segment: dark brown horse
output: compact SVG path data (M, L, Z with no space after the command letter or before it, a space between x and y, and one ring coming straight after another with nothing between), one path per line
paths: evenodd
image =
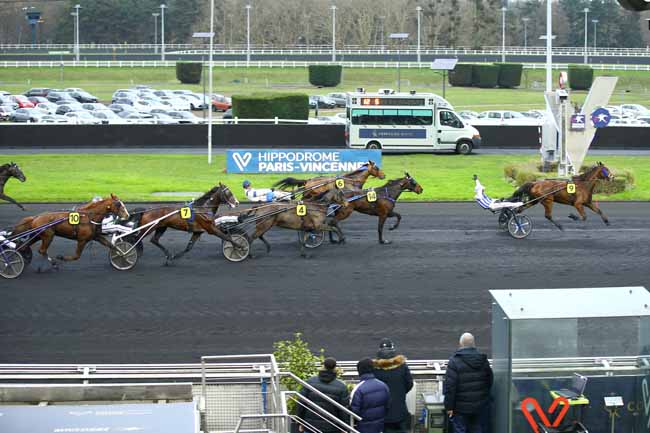
M39 253L51 263L55 264L47 254L48 249L55 236L77 241L77 246L75 254L71 256L57 256L58 260L69 261L78 260L88 242L96 240L109 248L113 247L109 241L99 234L102 220L107 216L111 214L117 215L122 218L129 218L129 214L121 200L116 196L112 194L109 198L96 201L80 206L73 211L66 211L49 212L34 216L23 218L12 231L12 236L44 226L60 219L64 219L63 221L46 229L28 243L28 247L41 240ZM80 214L78 224L70 224L69 217L72 212Z
M26 178L25 176L16 163L13 162L0 166L0 199L10 202L16 205L23 210L26 210L22 205L4 193L4 187L8 180L12 177L16 178L21 182L25 182Z
M338 209L335 214L334 224L338 227L338 222L348 218L354 210L355 211L369 215L378 216L378 236L380 244L390 244L390 241L383 239L383 229L386 219L390 217L398 218L396 222L389 230L394 230L398 228L401 221L401 215L393 210L402 192L409 191L420 194L424 191L419 183L406 172L403 178L388 181L385 185L367 190L345 190L345 196L350 205L346 208ZM372 191L375 195L375 201L369 201L368 193ZM345 237L339 236L339 244L345 241ZM330 241L334 242L332 232L330 232Z
M336 180L340 179L344 181L344 188L349 189L361 189L370 176L376 177L380 179L384 179L385 175L381 169L372 161L368 161L355 171L339 176L321 176L305 180L288 177L277 182L273 186L282 189L300 187L305 191L303 195L305 199L316 197L325 192L336 188Z
M580 175L574 177L570 180L556 180L550 179L527 183L521 186L508 201L516 201L529 202L519 210L531 207L541 202L545 209L545 217L561 230L563 230L562 226L553 220L552 213L553 204L557 203L575 207L579 215L570 214L570 219L586 221L585 206L599 215L605 224L609 226L609 221L597 204L592 201L594 188L599 180L611 181L613 177L610 170L600 162Z
M232 208L236 207L239 203L227 186L220 183L194 201L191 205L193 218L183 219L179 211L183 206L165 206L138 212L139 217L137 219L138 226L142 226L171 214L173 214L155 224L155 232L149 241L165 253L167 263L181 257L191 250L202 234L206 232L225 240L232 241L230 237L214 225L214 215L221 204L227 204ZM173 254L159 242L161 238L168 228L187 232L192 234L190 239L185 249L179 253Z

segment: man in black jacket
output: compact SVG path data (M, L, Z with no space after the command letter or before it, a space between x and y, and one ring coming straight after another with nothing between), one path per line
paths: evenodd
M397 353L394 343L389 338L385 338L380 341L380 346L377 357L374 361L374 371L375 377L388 385L391 397L391 403L385 418L384 433L399 433L406 432L410 426L410 415L406 406L406 394L413 388L413 380L404 356Z
M460 337L460 348L450 359L448 363L444 385L444 402L446 410L453 428L454 433L483 433L481 416L484 412L490 397L490 389L493 383L493 373L486 355L478 352L475 346L475 341L472 334L466 333Z
M324 360L323 368L318 375L309 379L307 383L312 386L325 395L346 408L349 406L349 394L346 385L341 381L337 379L336 366L336 360L333 358L328 358ZM322 416L314 411L308 409L302 404L298 404L297 409L298 411L297 416L324 433L330 433L339 432L344 429L336 426L331 422L324 420ZM335 416L345 423L349 423L349 417L340 409L314 392L304 387L300 393L326 411Z

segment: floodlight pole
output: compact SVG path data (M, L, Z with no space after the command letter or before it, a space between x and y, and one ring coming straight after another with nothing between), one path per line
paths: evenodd
M547 13L546 22L547 26L546 37L546 91L551 93L552 89L552 1L547 0Z
M417 14L417 62L420 63L421 61L421 14L422 10L423 10L421 6L417 6L416 8Z
M401 72L400 68L401 64L401 54L400 45L401 41L407 39L410 35L406 33L394 33L389 35L389 39L397 40L398 42L397 48L398 56L397 70L398 74L398 92L402 91L401 90Z
M502 7L502 53L502 58L501 60L504 64L506 60L506 55L505 51L506 41L505 43L506 34L505 30L506 24L506 13L507 9L506 7Z
M250 62L251 56L250 35L250 13L252 6L249 4L245 6L247 13L247 58L246 56L247 62L247 66L248 68Z
M154 54L158 54L158 18L160 15L160 13L151 13L154 18Z
M524 47L526 51L527 49L527 25L530 19L531 18L524 17L526 18L522 18L522 20L524 24Z
M209 87L208 128L208 164L212 164L212 115L213 111L212 106L213 77L213 52L214 30L214 0L211 0L210 13L209 58L208 75Z
M165 61L165 9L168 7L164 4L160 4L161 14L161 61Z
M332 62L336 62L336 9L337 9L336 5L332 5L331 7L332 13Z
M80 57L79 36L79 11L81 7L78 3L74 6L75 12L71 13L74 18L74 47L76 63L80 61Z
M584 8L585 20L584 26L585 30L584 47L584 64L588 64L588 14L590 10L588 8Z
M597 19L592 20L592 21L594 25L594 55L597 48L597 25L599 21L598 19Z

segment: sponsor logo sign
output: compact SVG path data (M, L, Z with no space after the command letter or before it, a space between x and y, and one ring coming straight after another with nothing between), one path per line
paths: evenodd
M568 399L564 397L559 397L555 399L547 411L549 415L553 414L560 404L562 406L552 423L535 398L529 397L522 401L521 405L521 409L526 419L534 432L539 433L540 429L538 423L533 416L533 411L536 413L540 423L541 423L546 427L558 427L566 415L570 407Z
M571 122L570 124L571 130L584 130L585 128L585 117L587 116L580 114L576 114L571 116Z
M359 138L397 139L427 139L426 130L422 129L359 129Z
M608 126L611 120L611 116L608 110L604 108L599 108L593 112L591 116L591 120L596 128L603 128Z
M283 149L256 149L252 150L227 150L227 173L330 173L354 171L370 160L381 166L381 150L337 150L309 149L305 150Z

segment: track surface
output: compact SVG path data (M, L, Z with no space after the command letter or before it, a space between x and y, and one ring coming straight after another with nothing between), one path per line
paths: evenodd
M567 229L561 233L545 222L540 209L530 210L536 229L527 240L518 241L496 231L496 217L470 203L399 204L397 209L404 216L400 229L386 234L395 243L386 247L376 243L376 218L356 214L343 224L349 240L345 246L324 245L307 260L299 258L295 233L275 228L268 234L274 249L268 256L257 243L255 259L237 264L224 261L217 240L205 236L188 256L169 267L162 266L162 255L147 242L143 258L131 273L111 270L105 249L96 243L79 262L63 265L61 271L38 274L30 267L18 281L0 280L0 363L109 363L196 362L202 354L269 353L273 342L302 331L314 349L325 348L327 353L342 359L354 359L373 354L381 337L392 337L401 351L412 359L445 357L454 350L459 334L467 330L474 332L483 351L490 346L490 288L547 288L638 285L650 286L650 203L608 203L601 205L613 223L608 229L593 213L585 225L569 221L567 207L557 206L554 213ZM12 225L21 215L17 208L0 204L0 228ZM162 242L178 250L184 247L188 234L167 232ZM57 238L52 248L53 255L73 249L71 242ZM30 213L67 206L29 205Z

